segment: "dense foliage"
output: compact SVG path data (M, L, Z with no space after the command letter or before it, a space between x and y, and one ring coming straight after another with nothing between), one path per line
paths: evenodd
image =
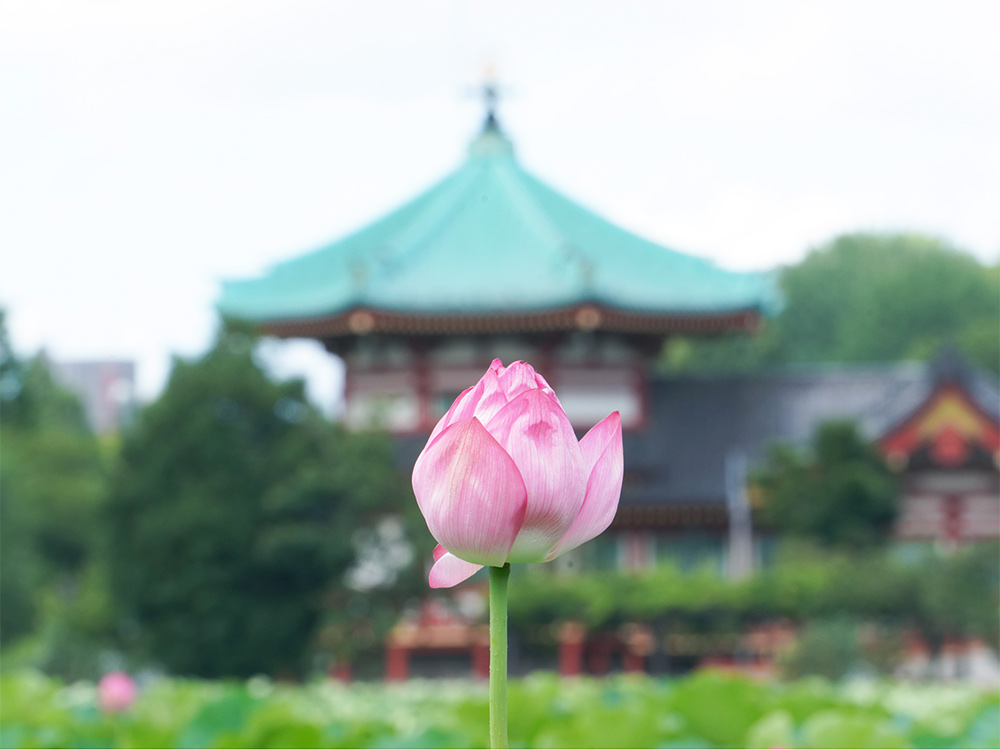
M775 531L790 538L804 538L827 545L859 549L885 543L889 538L896 515L898 491L894 478L875 448L860 435L855 425L849 422L829 422L818 426L808 453L803 454L790 447L778 446L772 449L768 464L754 479L755 493L762 521Z
M946 636L978 636L992 643L999 637L996 609L1000 578L997 546L965 547L950 557L931 556L919 561L902 560L890 553L809 556L798 552L746 580L726 580L709 568L686 575L666 567L625 576L618 573L597 573L568 576L554 575L545 570L514 571L509 606L511 624L531 637L539 624L575 620L593 629L612 628L631 621L653 622L674 631L713 632L739 632L750 624L780 618L796 621L843 616L873 620L920 629L935 642Z
M1000 370L1000 266L987 267L945 241L912 234L861 234L843 235L812 251L802 262L781 270L780 284L785 306L756 337L733 336L717 340L681 340L669 346L664 366L676 370L747 370L794 363L881 362L927 357L944 343L953 343L973 361L994 371Z
M273 383L253 360L255 339L239 326L226 326L211 351L195 362L177 361L163 395L139 414L135 424L124 436L108 514L113 591L127 624L131 621L136 637L130 647L177 674L208 676L245 676L261 672L295 674L303 670L324 606L323 594L340 589L356 557L356 535L405 505L387 437L352 435L326 421L307 403L301 381Z
M716 673L702 673L675 682L636 677L564 680L541 673L510 683L510 741L512 747L802 747L806 748L923 747L996 747L1000 741L1000 694L967 686L856 682L836 686L818 679L786 684L760 684ZM161 679L145 686L135 707L121 715L102 715L95 706L95 688L85 683L66 687L35 672L0 676L0 744L7 747L212 747L455 748L488 746L486 685L479 683L412 682L396 685L316 683L298 688L255 678L245 683L204 683Z
M0 458L0 543L3 559L0 569L0 642L4 647L33 634L34 661L51 669L70 672L94 666L95 642L106 635L108 614L101 588L102 575L100 514L106 495L107 471L101 444L88 428L79 400L54 382L42 355L23 361L13 353L0 312L0 426L4 445Z

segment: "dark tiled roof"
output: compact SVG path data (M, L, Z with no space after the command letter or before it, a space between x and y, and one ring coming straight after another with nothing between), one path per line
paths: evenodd
M887 365L811 366L755 374L652 377L650 381L650 416L645 430L624 434L626 481L622 496L622 505L716 505L725 503L725 469L727 456L741 451L752 467L765 459L771 446L779 442L806 447L818 425L828 420L846 419L856 421L867 438L876 439L914 412L930 394L936 382L945 379L960 382L985 413L996 418L1000 413L1000 395L995 378L957 362L947 362L945 352L931 363L907 363ZM397 465L410 469L426 440L425 435L396 438Z
M651 380L649 427L643 431L625 436L626 471L633 476L623 491L622 504L717 504L725 501L725 468L727 455L742 453L752 465L761 463L772 445L779 442L805 447L819 424L829 420L846 419L856 421L867 438L876 439L919 407L942 375L937 361L931 364L914 363L874 366L813 366L768 373L719 376L658 377ZM995 379L964 367L952 373L952 380L960 380L987 415L1000 414L1000 396Z

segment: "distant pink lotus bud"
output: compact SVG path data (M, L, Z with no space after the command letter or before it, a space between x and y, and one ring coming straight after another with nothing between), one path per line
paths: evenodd
M137 696L137 688L133 679L126 673L119 671L114 671L106 674L102 677L97 686L98 702L101 709L108 713L125 711L131 706Z
M455 586L485 565L500 566L507 562L546 562L598 535L609 526L617 510L623 477L622 429L618 411L611 414L588 432L579 442L551 386L529 365L518 361L505 368L498 358L476 385L462 393L434 429L414 468L412 480L417 502L432 535L439 542L429 580L432 588Z

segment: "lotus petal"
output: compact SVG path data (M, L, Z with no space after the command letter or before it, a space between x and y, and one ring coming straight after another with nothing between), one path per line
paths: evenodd
M470 562L498 566L503 565L525 518L527 495L525 485L513 459L475 417L453 423L444 429L434 443L428 445L418 458L413 471L413 489L420 509L434 538L454 555Z
M535 388L524 391L497 413L488 425L488 429L496 438L516 464L527 490L527 509L521 528L508 559L512 562L541 562L571 526L582 505L586 489L587 475L579 443L565 413L552 397L539 389Z
M430 571L429 584L431 588L449 588L469 578L484 566L465 561L445 551L439 557L435 549L435 563ZM444 550L439 545L438 549Z
M595 537L606 529L614 519L620 498L623 476L623 449L620 413L614 412L589 431L579 443L589 473L585 499L578 515L549 557L551 559Z
M499 382L509 402L520 394L529 389L538 389L533 366L517 361L508 366L499 376Z

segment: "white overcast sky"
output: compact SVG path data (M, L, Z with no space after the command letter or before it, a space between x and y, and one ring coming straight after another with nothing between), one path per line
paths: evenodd
M988 0L824 2L666 1L349 2L232 0L0 0L0 294L16 348L24 355L44 347L54 359L128 358L138 361L140 396L153 398L167 378L171 354L193 356L206 349L216 323L213 308L221 279L247 276L363 225L456 168L481 120L483 106L468 94L490 63L507 89L499 114L527 169L626 229L736 269L763 268L800 259L809 248L847 230L912 230L945 236L989 263L1000 256L1000 3ZM307 372L314 396L329 406L338 384L338 366L308 346L271 345L271 361L280 373Z

